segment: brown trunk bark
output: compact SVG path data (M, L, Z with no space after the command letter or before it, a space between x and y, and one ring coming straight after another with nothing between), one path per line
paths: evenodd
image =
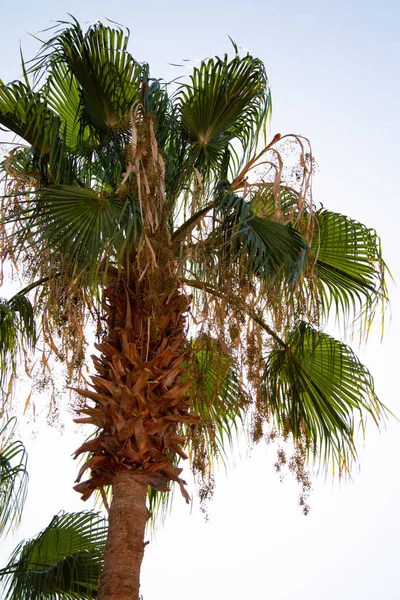
M105 559L103 573L100 579L98 595L98 600L139 600L140 570L144 552L144 535L146 523L150 515L146 506L147 486L137 481L132 471L125 470L115 472L113 484L113 497L109 517L109 527L105 553Z

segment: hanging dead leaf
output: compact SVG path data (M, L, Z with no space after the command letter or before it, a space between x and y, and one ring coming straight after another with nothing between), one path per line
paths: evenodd
M23 413L25 416L26 411L27 411L30 401L31 397L31 393L30 392L26 400L24 406Z

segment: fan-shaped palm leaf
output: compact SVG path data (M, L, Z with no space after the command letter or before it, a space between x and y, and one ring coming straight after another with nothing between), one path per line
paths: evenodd
M0 385L3 386L6 378L15 373L18 355L24 344L28 347L34 347L36 339L36 331L32 305L28 299L23 295L17 294L8 301L0 300Z
M365 415L369 414L376 423L385 410L375 394L373 380L368 370L364 367L350 348L344 344L325 334L314 329L305 323L302 323L289 335L285 347L276 347L267 358L265 369L265 402L275 422L280 430L293 436L294 440L306 440L309 452L320 458L321 462L331 461L341 469L348 468L355 455L354 430L358 419L363 428L365 424Z
M356 311L366 305L366 309L373 310L378 300L386 298L385 274L386 267L382 257L380 240L375 231L366 227L360 223L343 215L325 210L321 210L317 214L319 230L313 238L312 248L316 258L316 276L322 283L324 287L323 296L324 304L326 311L333 302L338 312L348 314L351 310Z
M84 118L87 124L94 126L98 130L116 127L122 118L128 115L133 103L140 99L140 85L142 68L127 51L128 35L121 29L107 27L99 23L90 28L86 34L82 30L79 24L75 21L46 43L43 49L43 56L36 68L48 66L46 53L50 53L52 66L56 68L60 62L66 65L69 71L79 83L80 99ZM117 80L119 85L114 85Z
M246 265L245 269L248 275L256 275L268 280L280 271L285 271L285 277L289 280L297 273L296 280L301 272L306 248L305 242L300 234L290 226L286 226L272 220L255 215L251 209L251 205L242 198L220 184L218 205L223 221L223 241L232 252L231 258L238 259L244 256Z
M240 423L244 422L244 416L250 402L233 357L228 355L228 350L220 345L217 340L205 334L201 335L193 341L194 360L187 370L188 377L193 377L194 381L191 392L193 399L192 409L194 413L201 415L201 423L198 427L202 429L202 437L209 448L210 455L225 455L226 441L231 442L233 433Z
M107 528L104 517L97 513L88 512L61 513L53 518L48 527L32 540L21 542L15 550L7 566L0 570L4 600L89 600L97 597L98 580L102 570L104 549Z
M0 535L7 533L19 524L26 496L28 483L27 464L27 454L22 442L13 439L16 422L15 418L11 420L3 424L0 429Z
M28 86L21 82L16 82L6 85L0 79L0 123L18 135L40 151L42 154L49 153L51 147L56 143L60 136L60 119L50 111L42 96L38 93L32 91Z
M52 104L48 103L49 87L47 86L37 92L33 91L28 85L20 82L11 83L6 86L0 80L0 123L31 145L31 148L22 150L17 146L3 163L5 171L24 185L20 189L26 186L32 188L58 181L68 182L75 178L80 171L76 162L76 158L69 153L68 146L75 143L77 133L70 113L67 121L68 107L68 100L59 115L52 111L53 107L61 108L53 98Z
M105 273L110 258L120 263L125 251L129 250L128 244L138 240L140 233L140 210L136 199L127 196L123 202L114 194L98 194L93 190L76 186L54 186L42 189L38 195L25 202L5 219L5 223L18 223L14 236L17 247L34 244L43 252L60 253L64 258L64 266L71 266L70 275L75 277L89 274L89 284L97 281L100 267Z
M255 148L259 132L265 124L270 107L270 95L266 73L262 63L248 54L243 57L235 56L231 61L226 54L223 59L218 58L205 60L199 68L194 69L190 84L182 85L178 95L180 106L182 127L193 146L192 164L198 167L205 176L207 167L221 171L228 148L232 151L231 142L235 139L240 142L245 156L249 156Z
M193 362L189 365L184 378L191 377L194 381L191 389L192 405L192 412L200 416L201 420L198 426L192 428L189 440L188 454L195 474L203 484L209 474L208 469L214 459L225 461L227 444L232 444L234 431L239 432L240 426L244 426L245 416L251 401L240 377L239 370L233 359L217 340L205 334L202 334L192 341L193 355ZM152 516L151 524L154 528L158 522L163 520L171 506L173 493L165 494L149 488L148 492L149 506Z
M81 112L80 101L80 94L77 80L64 64L60 63L52 71L48 81L48 89L47 98L49 107L60 117L64 127L66 145L72 149L76 148L81 136L85 137L85 131L81 131L82 127L80 117Z

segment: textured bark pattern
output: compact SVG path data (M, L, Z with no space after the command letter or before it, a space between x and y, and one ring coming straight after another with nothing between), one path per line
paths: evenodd
M140 569L144 552L144 536L145 526L150 514L146 507L147 486L136 481L132 473L128 471L119 471L115 476L113 482L113 499L109 516L109 530L105 552L105 559L103 573L99 583L98 600L139 600L139 585Z
M182 381L184 362L190 360L190 354L185 333L186 321L184 314L188 306L188 297L174 290L165 296L156 297L137 292L133 294L123 285L106 288L104 295L105 320L108 334L102 342L96 346L101 353L101 357L92 356L98 375L91 377L93 390L77 390L79 394L94 402L94 406L87 406L80 411L87 416L75 420L81 423L92 423L101 429L97 437L82 445L76 452L76 456L84 452L91 452L91 457L83 466L78 475L78 483L86 469L91 469L91 478L74 486L85 501L95 489L112 483L115 472L127 469L133 473L137 481L161 491L167 490L169 481L174 480L178 482L187 501L189 497L179 476L182 470L173 466L170 461L177 455L187 459L183 449L187 439L176 431L180 424L195 424L199 422L199 417L190 413L190 399L187 394L193 381L189 379Z

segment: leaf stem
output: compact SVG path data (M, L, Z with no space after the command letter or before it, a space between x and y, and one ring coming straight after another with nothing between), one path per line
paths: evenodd
M207 205L195 213L178 228L174 233L172 237L172 241L175 248L181 239L182 239L187 231L192 227L194 227L204 214L206 214L210 209L214 207L214 202L212 202Z
M14 295L11 299L11 300L15 298L16 296L25 295L31 291L33 289L47 282L51 279L53 278L60 277L62 272L58 272L53 275L49 276L46 276L30 284L24 288L23 288Z
M263 328L279 345L285 348L288 346L266 322L262 319L254 312L246 306L242 306L242 311L246 314ZM229 303L229 298L208 284L202 282L197 280L193 280L184 278L180 278L181 283L190 287L200 289L214 295L219 298L224 299Z

